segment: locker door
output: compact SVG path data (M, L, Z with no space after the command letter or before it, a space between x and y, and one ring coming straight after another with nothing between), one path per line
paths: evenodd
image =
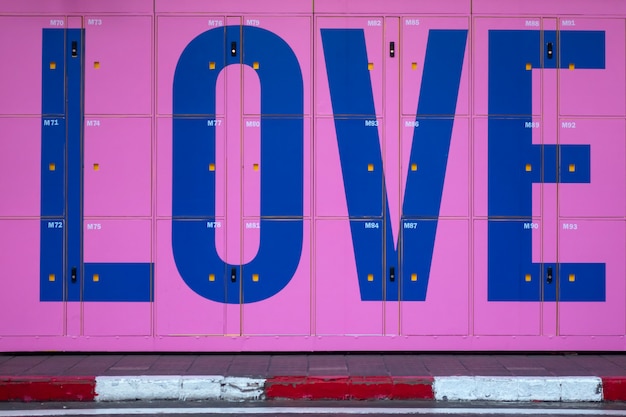
M400 57L402 63L401 68L401 78L402 115L427 115L438 116L465 115L469 114L469 77L468 64L469 48L462 48L461 57L457 65L440 65L439 62L449 59L447 48L468 39L469 22L467 18L408 16L402 16L400 23L402 34ZM454 105L452 109L446 105L448 96L454 96ZM433 96L431 100L423 102L418 109L418 102L422 95L426 98Z
M218 15L209 15L201 17L179 16L158 16L156 21L157 29L157 59L156 110L158 115L207 115L224 114L225 87L226 73L223 69L225 65L226 52L224 44L226 17ZM172 109L175 98L179 98L177 109Z
M105 114L126 115L152 114L152 17L148 16L87 15L83 19L86 43L85 56L85 98L84 107L86 115L101 115Z
M39 115L44 110L51 115L59 116L65 114L64 80L65 62L65 51L63 47L67 20L65 16L30 16L26 17L10 16L1 16L0 38L4 40L0 48L0 52L7 60L0 71L0 89L3 93L3 99L0 103L0 114L7 115ZM42 87L44 83L50 86L57 86L59 94L47 94L42 97Z
M577 17L561 17L558 22L560 32L559 111L562 116L614 116L623 117L626 113L626 103L623 94L626 88L625 62L623 58L625 47L625 24L623 19L604 19L582 18Z
M0 336L32 336L63 335L65 328L65 319L63 297L64 287L63 240L64 224L62 219L29 219L11 220L3 217L0 221L0 250L4 259L1 266L2 276L2 291L0 295L0 313L5 318L0 323ZM47 248L43 257L40 253L42 246Z
M83 240L83 266L81 274L84 278L81 296L82 304L82 334L90 336L143 335L151 335L151 315L153 295L151 241L152 243L152 225L151 220L98 218L84 219Z
M315 94L316 100L315 108L317 116L346 115L381 115L383 111L383 84L384 74L383 69L385 52L387 48L383 46L383 39L384 18L379 16L373 17L318 17L316 23L316 63L315 73L317 78ZM348 64L350 77L341 78L342 83L333 91L328 90L329 80L327 74L338 66L345 68ZM345 108L344 104L351 104L350 108Z
M113 118L86 116L84 130L84 217L147 217L151 215L152 137L151 118Z
M241 19L242 24L243 80L243 110L245 115L262 115L271 116L284 115L288 116L301 115L310 115L312 99L311 93L312 67L311 18L307 16L286 16L244 15ZM281 94L263 92L263 89L270 89ZM297 107L292 103L298 103Z

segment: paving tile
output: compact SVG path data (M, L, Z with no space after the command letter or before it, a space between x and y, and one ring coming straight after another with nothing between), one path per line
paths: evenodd
M12 357L7 361L3 362L0 366L0 375L24 375L28 370L42 362L47 359L50 355L17 355Z
M123 355L88 355L71 367L69 367L62 372L63 375L92 376L102 375L111 367L121 359Z
M65 370L74 366L86 357L85 355L61 355L59 356L51 356L47 357L43 360L23 373L25 375L47 375L51 376L62 375Z

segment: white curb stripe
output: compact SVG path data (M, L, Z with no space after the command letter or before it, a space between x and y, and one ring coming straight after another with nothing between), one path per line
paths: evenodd
M459 376L461 377L434 377L433 389L436 400L464 400L509 401L602 401L602 379L597 377L481 377L477 376L473 377Z
M254 400L263 399L265 379L215 376L149 376L127 377L111 377L104 376L96 378L95 390L96 394L96 401L160 400L222 400L233 401Z

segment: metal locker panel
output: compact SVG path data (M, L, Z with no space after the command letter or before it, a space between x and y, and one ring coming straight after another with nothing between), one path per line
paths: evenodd
M84 131L84 204L83 209L84 216L150 216L152 204L152 118L128 118L86 117Z
M8 117L0 119L0 150L0 177L4 179L0 184L0 217L11 216L21 216L38 217L42 215L62 215L62 209L58 203L62 202L63 196L64 179L63 175L64 137L65 132L62 121L58 122L59 126L45 126L41 118L18 118ZM41 203L42 192L52 191L56 192L47 195L55 201ZM43 143L46 148L42 157L42 135L47 141ZM62 129L61 141L55 133ZM58 195L60 201L54 198ZM42 191L45 185L46 191Z
M626 101L624 96L626 89L626 66L623 58L626 45L625 24L623 19L589 18L577 16L559 18L560 41L559 86L559 111L561 115L576 116L624 116L626 112Z
M13 115L36 115L43 114L59 116L65 113L64 85L65 75L65 28L67 23L65 16L54 16L4 16L0 17L0 38L5 40L0 47L0 54L7 58L0 73L0 90L5 98L0 103L0 114Z
M242 19L242 62L245 69L243 73L243 109L245 115L298 115L311 113L312 63L312 44L311 40L312 30L311 18L307 16L286 16L244 15Z
M383 114L383 89L385 50L383 46L383 37L384 17L362 17L318 17L316 21L316 49L315 53L316 65L315 111L317 115L360 115L370 117Z
M559 322L559 335L589 335L593 336L612 335L623 335L626 324L625 303L626 285L623 278L626 272L624 258L626 251L626 227L623 220L593 219L560 219L559 224L559 292L558 296Z
M474 19L472 41L474 46L473 59L474 72L473 91L474 115L541 115L541 71L537 71L541 66L541 19L532 17L521 18L513 17L494 18L480 17Z
M171 119L158 118L157 203L158 215L171 216L178 218L205 218L225 215L226 195L226 178L230 172L225 165L225 122L223 118L216 117L178 118ZM238 166L234 160L232 165Z
M477 335L539 335L541 323L541 300L544 277L542 265L541 222L535 219L525 220L474 220L473 243L474 247L473 264L473 333ZM556 280L551 285L556 286Z
M156 25L157 29L156 40L157 65L156 104L157 114L168 115L175 113L179 115L223 115L226 95L224 78L227 74L223 70L226 63L226 50L224 45L226 18L221 15L207 15L202 17L180 16L161 16L157 17ZM173 102L178 97L178 108L173 109Z
M561 147L559 158L559 183L558 187L559 215L563 217L622 218L626 212L626 122L621 119L560 118L559 123L559 140Z
M205 335L215 335L220 336L225 334L227 288L229 277L223 261L209 260L207 254L213 253L216 247L219 253L223 251L226 243L224 234L219 232L225 226L222 218L207 218L195 220L157 220L157 232L155 258L155 298L154 306L155 316L154 323L155 333L160 336ZM180 241L184 243L177 253L189 255L182 258L175 256L174 243L172 236L173 223L182 223L181 232L186 233ZM212 300L206 296L212 297L221 301Z
M311 157L310 118L288 117L251 116L244 118L242 123L243 137L241 198L243 205L243 217L301 218L303 216L310 216L311 190L311 182L310 161ZM235 181L236 175L229 175L229 191L234 192L239 191ZM236 147L236 143L228 142L229 147ZM231 158L237 156L234 152L227 155Z
M315 225L315 258L314 262L315 280L315 335L383 335L383 280L385 276L382 256L383 234L382 223L379 219L365 220L355 220L317 219ZM358 236L360 249L356 250L354 246L357 242L353 232ZM374 223L380 227L371 227Z
M152 278L153 268L151 251L152 235L152 220L116 220L100 218L84 219L83 226L83 259L82 278L83 282L81 298L83 302L83 334L92 336L113 335L151 335L151 315L154 283Z
M240 278L242 283L242 335L311 335L311 220L256 219L245 219L245 227L243 231L243 259ZM291 238L299 233L299 238Z
M469 212L469 120L465 118L433 118L414 117L401 119L402 147L401 151L402 165L401 173L402 177L401 185L403 206L402 213L403 217L420 218L432 218L456 216L467 216Z
M401 84L400 89L403 115L431 115L436 116L469 115L469 50L468 46L469 24L468 17L443 17L403 16L400 23L402 36L400 48L401 72ZM446 100L449 96L452 100Z
M152 114L152 16L87 15L83 19L85 30L85 59L84 110L86 115L101 115L108 114L123 115Z
M439 219L441 220L405 219L402 223L402 236L400 252L401 314L401 333L405 335L469 335L469 301L468 297L470 280L469 241L469 221L463 220Z
M381 140L383 128L383 119L355 118L317 118L316 123L315 176L316 186L315 195L316 215L321 216L380 217L383 212L384 184L383 180L384 172L381 151ZM344 198L347 203L347 210L344 204Z
M50 336L63 334L65 321L63 297L64 280L63 267L63 221L54 220L48 229L48 220L13 220L1 219L0 224L0 250L4 256L0 268L2 279L2 290L0 294L0 313L4 319L0 323L0 336Z
M492 118L478 118L474 120L473 143L474 148L473 175L474 187L472 195L475 215L482 217L524 218L541 216L542 198L542 183L556 183L556 164L544 161L556 161L556 146L542 146L540 118Z

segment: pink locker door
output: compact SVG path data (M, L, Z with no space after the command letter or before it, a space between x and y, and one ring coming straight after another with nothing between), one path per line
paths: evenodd
M84 130L84 217L146 217L152 215L152 118L115 118L86 116Z
M489 82L489 38L496 35L493 31L540 31L542 26L541 18L535 17L506 17L502 18L476 17L473 22L472 36L473 54L473 114L478 115L489 115L489 94L488 90ZM518 64L523 66L531 71L532 83L532 96L531 100L532 110L523 109L521 114L518 110L519 106L514 106L512 110L505 109L505 114L527 115L541 115L541 94L542 90L541 77L541 71L536 70L541 67L538 62L533 62L532 57L520 57ZM540 53L541 41L537 39L537 53Z
M2 24L0 28L0 38L4 40L0 46L0 52L7 60L0 71L0 89L3 93L3 98L0 102L0 114L7 115L37 115L42 113L42 71L53 71L57 82L63 83L63 63L65 58L62 54L65 48L52 48L47 51L43 51L43 30L56 29L61 31L67 27L67 20L65 16L52 16L4 16L0 17ZM64 100L62 96L48 103L47 107L53 109L52 115L60 115L64 113Z
M379 16L365 17L318 17L316 21L315 40L315 74L316 78L315 97L315 113L319 116L330 116L334 115L328 82L324 50L320 32L325 29L351 29L362 30L368 62L366 64L369 72L376 116L383 114L383 96L384 64L386 48L383 47L384 37L384 18ZM346 45L347 59L351 60L350 50L357 46L351 45Z
M91 297L114 288L122 292L138 287L133 281L144 280L141 276L124 276L124 282L112 283L121 279L117 274L108 273L104 264L115 263L121 264L152 263L151 243L152 239L152 221L145 219L131 219L89 218L84 220L83 239L83 260L85 264L96 264L88 269L84 266L84 286L81 298L87 300L82 303L81 316L82 334L88 336L146 336L152 334L152 302L126 301L122 302L88 301ZM89 290L93 295L85 294ZM110 346L112 351L117 346Z
M559 334L565 336L579 335L590 336L623 336L625 327L625 296L626 286L624 282L625 267L624 256L626 252L626 230L624 220L604 218L589 218L567 219L560 218L559 223L559 244L558 249L560 265L558 315ZM581 348L585 348L584 341Z
M191 48L192 41L208 31L217 30L224 34L224 27L227 23L225 16L221 15L206 15L201 17L169 15L158 15L156 21L156 68L156 110L158 115L171 115L173 111L172 103L173 97L174 78L179 60L187 48ZM188 76L184 74L181 80L202 77L203 72L209 75L211 71L220 71L217 79L217 87L215 114L223 115L225 102L226 75L229 71L219 69L223 67L225 56L210 57L212 58L200 59L201 64L193 69L198 72ZM202 109L186 109L179 115L189 115L189 113L203 115L207 112ZM197 90L199 94L196 98L200 104L213 98L202 95L202 90Z
M353 335L382 335L384 331L384 302L373 300L362 300L361 290L383 295L385 275L382 265L382 252L383 242L382 227L364 229L365 220L353 220L354 226L367 231L367 235L362 235L361 239L366 239L372 248L370 255L371 268L360 276L357 269L351 230L352 225L350 219L317 218L315 224L314 259L315 287L314 300L315 306L314 333L321 336L328 335L340 336Z
M41 301L41 294L47 292L56 295L58 300L63 298L63 222L50 220L53 224L52 228L47 227L48 220L42 221L36 218L28 219L16 219L0 218L0 249L4 258L0 266L3 289L0 293L0 313L4 319L0 323L0 336L44 336L63 335L65 331L65 303L58 301ZM55 246L48 252L51 256L43 266L40 261L40 248L42 241ZM29 339L24 338L24 344L11 346L10 350L31 350L28 346ZM42 239L44 232L46 237Z
M152 16L87 15L82 19L85 30L85 97L84 110L87 115L113 114L118 115L135 114L150 114L152 110L152 59L153 55L152 34Z
M310 219L289 219L251 218L245 217L243 221L243 250L241 274L242 307L241 330L242 335L311 335L311 223ZM284 254L277 252L281 245L270 235L261 240L261 235L276 230L275 226L291 226L302 229L302 245L298 262L289 281L280 290L271 282L276 279L275 275L287 273L287 262L291 268L293 258L283 259ZM264 297L259 301L255 301L259 297ZM261 242L267 246L262 248ZM265 294L271 294L266 299Z
M419 99L423 81L424 65L428 56L429 37L433 30L468 30L468 40L467 45L469 45L469 22L467 17L435 17L413 16L402 16L400 24L402 34L401 45L401 86L400 90L403 115L413 115L417 113ZM456 103L456 115L469 115L469 48L466 47L460 80L449 80L450 83L459 83L458 99ZM430 54L437 55L436 44L432 42ZM443 116L453 114L437 114Z
M303 105L301 113L305 115L311 115L312 96L311 92L312 86L312 25L310 16L278 16L256 15L244 15L241 19L242 25L256 28L268 31L282 40L293 53L297 59L303 81ZM253 50L246 48L245 33L242 43L243 60L247 63L251 62L252 66L243 64L243 110L245 115L261 115L261 99L262 89L260 83L264 73L280 66L283 57L272 54L264 54L262 50ZM273 94L264 90L263 94ZM289 111L291 115L300 113Z
M626 80L624 56L625 44L625 24L623 19L599 18L589 18L576 16L558 18L558 25L561 35L561 57L559 76L559 113L564 116L614 116L623 117L626 113L626 101L623 96L626 89ZM576 49L589 49L585 54L576 54ZM581 38L585 32L590 32L585 42ZM596 46L593 42L604 43L604 48Z
M62 174L63 161L55 161L51 160L42 168L41 153L42 129L54 130L63 128L63 126L43 126L42 117L16 118L12 117L0 118L0 147L2 151L0 155L0 176L4 179L0 184L0 218L11 217L39 217L41 212L41 169L53 169L56 171L49 171L50 175ZM56 172L57 163L59 167L59 172ZM59 211L58 215L63 215Z

